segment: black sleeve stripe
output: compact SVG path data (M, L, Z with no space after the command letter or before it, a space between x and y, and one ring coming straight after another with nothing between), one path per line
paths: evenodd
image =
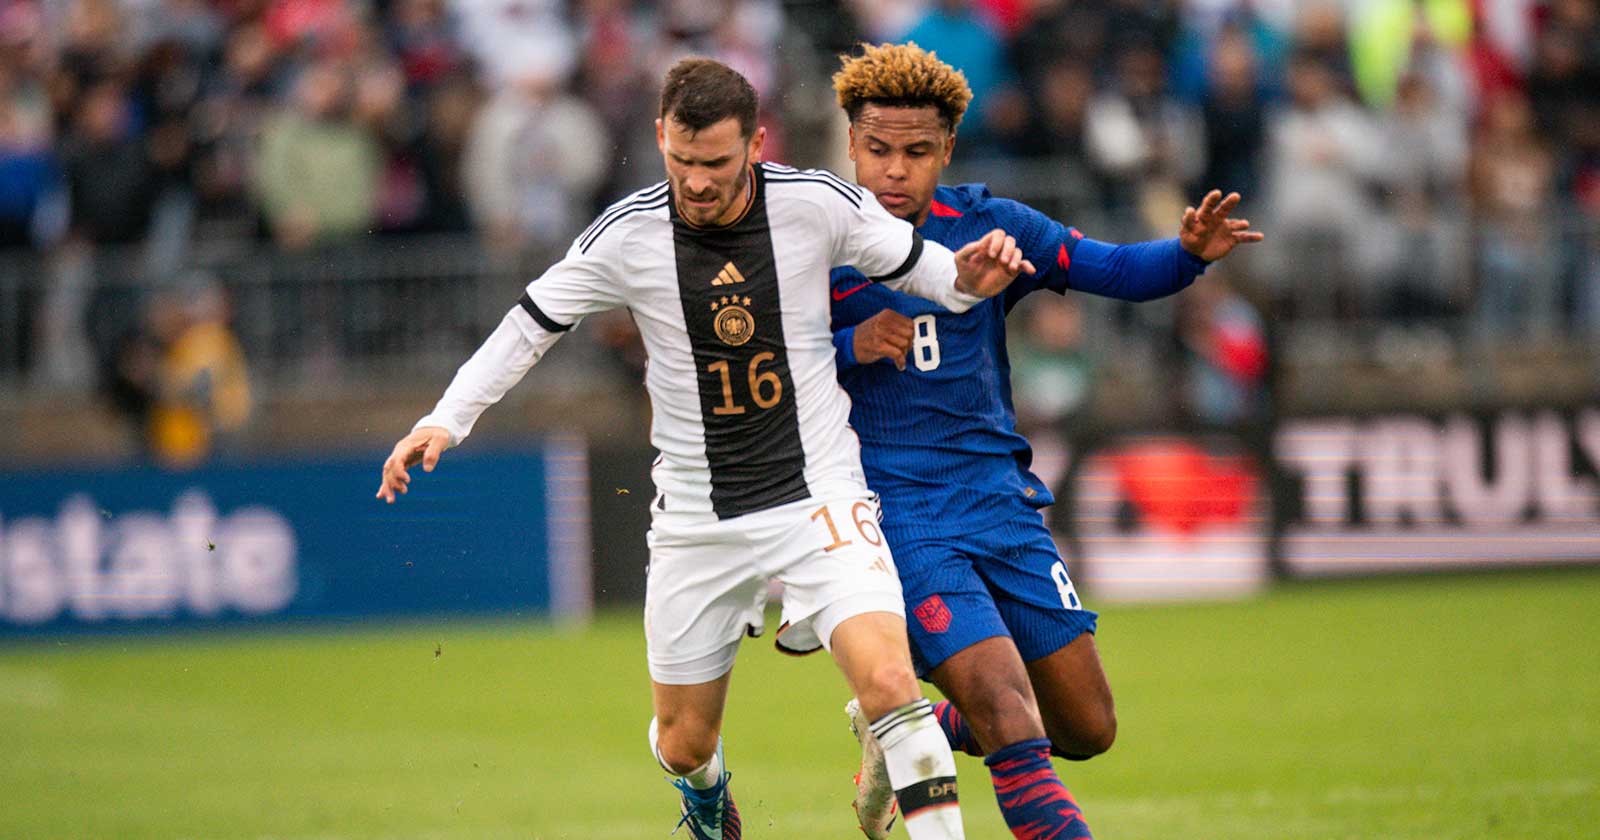
M662 209L667 206L668 199L664 196L647 203L631 207L625 211L613 215L610 219L605 221L587 237L587 242L580 239L579 245L581 253L586 253L601 237L609 227L626 217L638 212L644 212Z
M539 326L551 333L561 333L571 329L571 325L563 325L553 320L536 305L529 295L525 292L518 301L519 306L529 314Z
M630 210L653 203L666 195L667 183L663 183L616 204L609 208L586 229L579 237L580 247L586 249L589 243L584 241L597 237L600 230L616 218Z
M586 236L609 217L615 213L634 205L658 197L666 191L668 185L665 181L655 186L636 193L610 206L593 222L584 231L582 236Z
M802 170L782 164L766 163L765 165L769 172L784 175L796 175L804 177L825 179L859 196L864 195L864 189L858 185L850 183L831 171L824 169L810 169Z
M792 176L788 175L769 175L767 179L769 183L807 183L825 186L842 196L854 207L859 208L861 204L861 197L845 189L826 179L803 175Z
M598 235L599 231L616 219L634 209L655 203L666 197L666 191L664 187L658 191L653 191L649 194L620 203L610 208L595 221L580 237L581 246L587 248Z
M862 195L863 189L857 185L849 183L834 173L827 170L811 170L811 173L829 180L858 195Z
M894 280L909 272L921 258L925 244L923 238L918 231L913 231L913 239L911 251L906 259L900 266L890 273L883 276L868 278L874 282L882 282Z

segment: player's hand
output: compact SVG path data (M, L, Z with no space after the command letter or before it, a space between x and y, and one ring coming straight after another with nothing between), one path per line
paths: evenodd
M1004 230L995 229L979 239L964 246L955 254L957 269L956 287L961 292L983 298L993 297L1007 288L1021 270L1033 274L1035 269L1031 262L1025 259L1014 238L1006 234Z
M853 350L858 364L867 365L883 359L890 359L900 371L905 369L905 359L913 341L914 331L912 319L891 309L885 309L855 326L853 336Z
M1229 193L1225 198L1220 190L1212 190L1204 198L1199 208L1190 207L1185 210L1180 227L1179 237L1181 246L1192 255L1209 262L1220 259L1230 253L1237 245L1262 241L1265 235L1250 230L1250 221L1243 219L1233 219L1228 216L1242 200L1238 193Z
M427 426L416 429L399 441L383 465L381 483L375 497L393 504L397 493L402 495L407 492L410 479L407 469L420 462L427 473L433 470L443 452L449 445L450 433L442 427Z

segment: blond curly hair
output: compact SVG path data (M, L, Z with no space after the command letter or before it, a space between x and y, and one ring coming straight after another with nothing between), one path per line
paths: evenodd
M896 107L935 106L951 132L957 128L973 96L971 89L963 73L914 43L873 45L862 43L860 56L840 56L842 66L831 79L840 105L854 122L865 104L875 104Z

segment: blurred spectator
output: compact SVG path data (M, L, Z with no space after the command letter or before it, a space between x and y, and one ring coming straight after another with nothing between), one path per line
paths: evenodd
M1031 108L1032 121L1018 148L1021 155L1071 161L1080 166L1087 166L1085 136L1089 105L1095 94L1093 77L1087 65L1069 58L1059 58L1047 66L1038 82Z
M1242 53L1249 53L1251 70L1255 74L1249 87L1262 104L1280 94L1285 63L1291 47L1289 36L1281 21L1273 22L1257 7L1262 4L1250 2L1220 10L1215 14L1192 13L1174 47L1171 63L1171 75L1174 94L1188 102L1200 102L1222 82L1220 74L1238 72L1238 65L1224 66L1223 46L1233 51L1235 62ZM1230 78L1227 87L1242 86L1242 79Z
M1551 325L1556 307L1552 258L1555 161L1538 131L1530 104L1521 96L1507 95L1492 103L1472 148L1471 189L1477 236L1478 280L1476 307L1478 328L1488 335L1506 337L1544 329Z
M1025 431L1068 426L1089 408L1096 366L1085 337L1081 304L1070 296L1038 295L1029 301L1022 329L1012 331L1008 342L1018 426Z
M368 231L373 225L382 155L371 129L351 119L351 93L348 72L339 62L323 59L309 66L295 84L294 104L269 118L262 132L255 183L266 219L276 240L287 249L302 249L314 243L334 241Z
M491 88L497 89L534 73L551 79L565 77L575 62L577 45L565 14L563 0L455 0L454 9L458 17L463 45L482 69Z
M147 140L133 123L127 91L117 82L104 81L87 88L75 115L73 129L64 146L64 165L70 194L72 234L95 244L128 244L140 241L148 231L159 188L159 173L149 154Z
M1223 31L1212 52L1210 85L1203 98L1203 122L1205 134L1205 170L1195 191L1215 188L1238 192L1245 196L1257 196L1260 179L1260 165L1265 142L1265 105L1258 81L1258 59L1253 40L1241 28L1230 28Z
M603 196L623 196L660 179L653 133L640 123L653 118L657 100L654 75L635 57L646 48L648 34L638 32L628 13L628 0L589 0L582 5L583 45L578 90L595 111L613 142L605 182L598 191Z
M24 79L0 75L0 249L30 248L51 238L49 211L52 199L60 194L60 171L51 143L51 127L48 110L41 90ZM2 68L0 74L4 74L11 68Z
M861 23L861 33L858 39L876 43L894 40L904 35L920 20L927 4L927 0L848 0L853 14Z
M1182 389L1184 406L1190 419L1209 427L1235 427L1263 420L1268 407L1267 393L1268 346L1263 319L1252 304L1232 289L1222 271L1204 277L1178 298L1177 336L1182 353Z
M480 107L480 92L470 80L464 77L454 77L435 86L424 101L426 124L417 154L426 197L424 216L418 221L417 230L432 232L459 232L469 230L471 221L466 196L463 163L473 124Z
M588 104L562 91L561 77L550 75L552 68L537 61L515 74L516 81L497 91L478 116L471 133L464 163L468 199L473 213L492 245L505 250L516 250L529 244L554 245L564 240L588 218L594 190L601 181L610 156L603 126ZM644 132L645 124L636 124L632 130Z
M193 135L198 148L194 178L202 216L210 218L227 217L253 220L252 189L255 157L264 123L275 108L275 98L284 87L280 80L278 55L263 25L249 22L234 29L227 38L221 72L209 79L194 115Z
M1307 0L1299 5L1294 27L1294 51L1316 59L1331 73L1336 89L1352 95L1355 91L1343 4L1338 0Z
M1108 16L1104 2L1073 2L1069 0L1035 0L1032 20L1028 27L1018 33L1012 45L1010 61L1020 74L1029 90L1037 90L1039 81L1053 63L1061 59L1070 59L1090 68L1100 68L1106 63L1102 54L1107 36Z
M1464 193L1469 145L1465 115L1439 101L1426 76L1410 73L1400 80L1391 114L1382 127L1389 171L1384 178L1385 193L1395 224L1391 226L1398 254L1389 312L1402 318L1446 315L1461 290L1457 279L1465 275L1468 267L1459 260L1468 233L1459 224L1465 204Z
M51 93L55 112L60 120L74 113L74 104L89 88L118 78L126 72L130 57L125 53L131 46L121 35L123 21L115 0L73 0L67 10L65 38L59 49Z
M1369 118L1341 90L1337 76L1316 53L1298 53L1291 59L1289 73L1290 102L1268 121L1267 194L1273 231L1272 252L1278 256L1275 278L1283 286L1301 289L1302 305L1314 311L1300 314L1328 315L1339 309L1348 314L1361 309L1371 290L1366 284L1377 270L1372 250L1360 246L1376 219L1367 188L1384 170L1383 140Z
M393 4L392 19L389 24L387 37L409 85L416 87L431 86L455 75L466 67L468 58L461 46L455 23L444 0L399 0Z
M247 366L239 343L227 325L228 311L225 295L213 281L199 280L180 290L159 296L150 309L151 330L160 349L154 376L153 398L148 411L149 450L159 462L171 467L191 467L217 451L228 449L251 417L253 401Z
M1184 211L1186 186L1196 180L1206 165L1202 127L1196 113L1167 94L1161 54L1151 45L1130 47L1118 58L1116 86L1093 100L1088 115L1087 147L1090 161L1106 184L1107 209L1117 214L1135 213L1144 227L1128 235L1142 237L1153 231L1165 231Z

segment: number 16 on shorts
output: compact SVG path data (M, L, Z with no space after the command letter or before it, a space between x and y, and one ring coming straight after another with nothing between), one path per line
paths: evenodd
M818 507L811 515L811 520L821 525L819 536L825 543L821 549L827 554L843 548L854 546L857 553L869 553L877 555L870 567L886 574L896 574L884 557L889 553L877 521L879 514L876 504L860 499L846 502L834 502ZM841 531L840 521L846 523Z

